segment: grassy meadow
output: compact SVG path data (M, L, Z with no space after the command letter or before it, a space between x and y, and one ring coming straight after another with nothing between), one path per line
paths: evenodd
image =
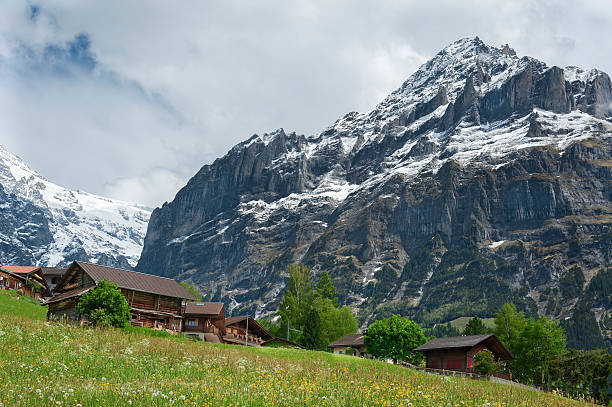
M326 353L274 348L254 348L193 342L180 338L154 335L146 330L129 330L77 328L45 321L45 309L23 298L18 300L0 291L0 407L11 406L278 406L453 406L461 407L540 406L578 406L587 404L563 398L557 394L547 394L494 383L426 374L386 363Z

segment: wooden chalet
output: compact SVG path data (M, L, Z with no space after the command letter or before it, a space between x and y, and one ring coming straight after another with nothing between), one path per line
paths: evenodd
M78 313L76 306L81 295L93 288L101 281L105 280L117 284L128 303L131 309L131 316L130 323L135 326L164 329L180 332L182 328L184 300L194 300L191 295L174 280L162 277L131 271L83 262L75 261L68 268L55 288L56 296L46 301L48 308L47 318L53 320L84 321L84 317Z
M272 335L252 317L243 316L229 317L225 321L225 334L223 337L223 343L254 346L260 346L265 342L274 339L274 336Z
M50 267L41 267L42 272L45 280L48 286L52 293L55 287L59 282L66 271L66 268Z
M183 317L184 315L183 333L188 336L193 337L197 337L204 341L211 342L221 343L226 331L225 309L223 303L213 302L186 302Z
M10 290L8 289L22 290L24 295L40 299L51 295L51 291L48 286L44 278L41 268L36 266L0 266L0 289Z
M364 342L364 334L349 334L328 345L328 347L333 349L333 353L338 354L347 354L347 350L351 349L354 353L355 356L362 357L366 356L366 348Z
M427 368L453 370L465 372L474 372L474 355L483 350L487 349L492 352L496 361L504 361L511 360L512 356L494 334L487 334L485 335L475 335L433 339L425 344L415 348L415 351L423 352L425 356Z

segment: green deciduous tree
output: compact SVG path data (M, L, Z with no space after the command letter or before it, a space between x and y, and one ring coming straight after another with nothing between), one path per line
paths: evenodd
M526 320L524 313L520 312L517 312L516 306L512 303L505 303L495 315L495 325L494 332L497 337L512 354L516 352L515 346L521 332L525 326Z
M476 316L469 320L465 328L464 327L463 335L478 335L485 334L489 331L482 320Z
M318 296L313 300L312 309L316 311L321 323L320 328L321 332L322 346L318 349L325 350L329 344L342 337L348 334L357 332L358 328L358 323L349 307L345 306L340 308L336 307L333 301L328 298Z
M279 314L281 317L281 327L286 330L287 324L296 331L292 331L290 339L300 343L302 334L298 331L303 331L306 320L311 307L314 295L312 281L310 275L310 268L302 264L294 264L289 266L289 275L288 286L283 299L279 307Z
M420 326L415 322L394 314L391 317L374 322L368 329L365 341L367 352L378 358L385 358L393 359L395 362L399 360L406 361L413 364L417 364L421 362L423 358L422 354L418 352L413 352L415 348L425 343L426 339Z
M515 344L515 353L512 368L513 377L524 383L543 385L550 365L551 361L566 351L566 338L563 330L556 321L550 320L543 316L536 320L532 319L528 319Z
M77 310L83 315L96 325L106 326L111 325L117 327L124 327L128 322L131 314L129 305L116 284L103 280L94 288L82 295L77 305Z
M476 354L474 357L474 367L476 371L483 375L487 377L499 370L499 363L495 362L493 353L487 349L484 349Z

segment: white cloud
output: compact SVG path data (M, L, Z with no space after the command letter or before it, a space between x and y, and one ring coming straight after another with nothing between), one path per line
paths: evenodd
M147 173L127 178L117 179L105 185L104 190L105 195L111 197L118 197L129 202L162 202L172 198L185 183L184 178L171 171L164 168L153 168Z
M612 72L611 45L604 39L612 37L612 4L606 1L524 0L504 3L479 0L428 2L369 1L225 2L186 1L179 4L158 0L140 4L116 0L107 2L51 0L31 4L9 0L0 6L0 141L51 180L65 185L156 206L173 197L177 185L181 185L204 164L225 153L234 144L256 133L280 128L310 134L326 126L350 110L368 110L409 76L422 62L459 37L478 35L486 42L497 45L508 43L521 55L531 55L552 64L595 67ZM60 67L73 63L63 57L46 68L45 50L51 45L66 50L79 33L85 33L92 42L88 53L95 61L95 68L65 72ZM168 185L168 189L151 187L157 182Z

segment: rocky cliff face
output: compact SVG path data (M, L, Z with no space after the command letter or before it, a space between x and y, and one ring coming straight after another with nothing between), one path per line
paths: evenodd
M82 260L116 267L131 268L135 266L140 255L150 211L143 207L97 196L80 191L73 191L51 183L26 165L21 159L0 147L0 260L3 264L57 266L64 266L75 260Z
M611 260L612 188L612 88L608 74L595 70L585 71L575 67L551 67L533 58L517 56L509 47L491 48L475 37L454 42L421 67L404 84L368 113L350 113L317 135L307 137L281 130L248 139L199 171L172 201L153 211L138 269L196 283L209 299L226 300L230 312L249 312L261 316L275 313L285 286L287 265L298 260L331 274L344 302L354 308L364 325L393 311L410 316L428 325L470 315L490 316L506 301L513 301L530 314L539 313L571 322L577 305L595 317L597 328L609 336L611 311L609 295L600 293L611 284L606 269Z

